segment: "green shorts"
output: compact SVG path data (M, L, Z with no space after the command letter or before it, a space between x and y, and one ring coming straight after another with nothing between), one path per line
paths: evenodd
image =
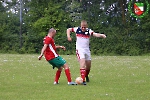
M63 66L66 62L62 57L59 56L53 59L48 61L53 67L54 70L55 67L59 68Z

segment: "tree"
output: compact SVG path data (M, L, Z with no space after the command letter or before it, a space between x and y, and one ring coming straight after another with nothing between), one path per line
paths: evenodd
M23 5L22 6L22 39L23 45L21 49L19 47L19 41L20 24L19 17L20 3L15 0L5 0L0 2L0 28L1 26L0 33L0 45L1 51L6 52L11 52L9 51L20 53L36 53L40 52L42 45L43 45L42 40L45 35L46 35L49 28L53 27L57 30L57 34L55 38L57 38L56 44L64 45L68 48L66 52L59 51L60 53L71 54L75 54L74 50L75 48L75 34L71 34L74 39L72 43L69 43L66 38L66 30L68 27L72 27L80 25L80 21L84 19L88 21L89 27L96 32L104 33L108 36L104 41L103 39L91 38L91 44L92 54L100 55L101 54L105 54L134 55L139 55L145 53L149 53L150 47L150 37L149 33L150 17L150 10L147 15L142 18L134 18L128 10L129 4L129 0L110 0L112 1L104 0L67 0L63 1L59 0L22 0ZM131 3L134 4L135 0ZM141 0L137 0L143 2L145 2ZM130 8L133 9L133 6Z
M56 29L58 35L56 37L58 41L58 45L60 42L62 45L62 38L59 38L67 35L65 34L63 34L66 29L67 26L69 22L67 21L70 21L68 17L68 14L61 9L64 9L62 5L64 5L65 2L61 2L61 3L54 1L49 1L48 3L48 0L44 2L39 0L40 1L36 1L32 0L30 4L30 10L27 14L31 16L28 19L27 17L28 22L28 26L31 28L28 28L28 32L26 33L26 37L29 37L24 45L25 47L32 47L33 50L36 50L32 52L39 52L41 50L41 46L43 45L41 38L42 40L46 34L47 35L48 30L52 27ZM26 50L28 48L24 49ZM27 44L30 43L32 44ZM54 4L55 2L55 6Z

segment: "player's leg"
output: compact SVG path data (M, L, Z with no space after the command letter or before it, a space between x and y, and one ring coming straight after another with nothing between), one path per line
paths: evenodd
M83 81L85 84L86 86L85 80L85 76L86 72L85 67L85 54L84 50L80 49L81 50L76 50L76 54L80 65L80 74L83 80Z
M55 77L54 84L58 84L59 82L58 83L62 70L62 68L58 68L58 70L56 72Z
M71 80L71 76L69 67L67 63L66 62L63 66L63 67L65 71L65 72L68 82L69 82L73 81Z
M70 69L67 63L65 63L62 67L64 68L66 76L68 81L68 85L78 85L76 83L72 82Z
M63 66L66 62L63 58L59 56L60 57L57 57L49 61L48 62L53 66L53 70L55 67L59 69L56 71L55 77L54 84L58 84L59 83L59 79L63 68L62 69L62 64Z
M59 69L57 70L55 75L54 84L58 84L59 83L59 79L62 71L62 68L61 67L57 67L56 63L57 65L57 58L55 58L52 60L47 61L53 66L53 69L56 67Z
M70 70L68 65L65 60L61 57L60 56L56 58L55 57L52 61L51 59L51 64L52 62L54 67L55 65L58 69L56 73L55 81L58 82L62 69L63 67L65 71L65 72L68 82L69 85L73 85L76 83L72 84L74 83L70 81L72 81L71 78Z
M85 81L86 70L85 65L85 59L83 58L79 60L80 66L80 74L83 80L84 83Z
M90 72L91 68L91 57L90 50L87 50L85 57L86 61L85 60L86 69L86 73L85 78L86 76L86 82L89 82L89 76L88 76Z
M87 82L91 81L89 80L89 76L88 76L90 72L91 68L91 60L86 60L86 73L85 78L86 76L86 82Z

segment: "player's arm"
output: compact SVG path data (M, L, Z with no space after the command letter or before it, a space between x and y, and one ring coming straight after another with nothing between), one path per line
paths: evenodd
M65 50L67 49L63 46L56 46L55 45L56 49L60 49L58 48Z
M48 45L49 44L44 44L43 48L42 48L40 56L38 58L40 61L42 57Z
M97 33L93 32L93 36L96 37L102 38L106 38L106 35L104 34Z
M68 28L66 34L67 32L67 37L68 41L72 41L72 39L70 35L72 31L72 28Z

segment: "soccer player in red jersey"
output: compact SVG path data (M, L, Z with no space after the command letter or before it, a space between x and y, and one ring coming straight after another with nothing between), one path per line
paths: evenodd
M80 74L83 80L83 85L86 85L85 79L86 77L86 81L89 82L89 78L88 75L90 71L91 67L91 55L89 47L90 37L92 36L102 38L106 38L106 35L104 34L96 33L92 30L86 27L88 27L87 21L83 20L81 22L81 26L79 27L68 28L67 31L67 35L68 41L72 41L72 37L71 39L70 34L72 32L76 33L76 53L80 66Z
M53 39L56 34L56 30L54 28L50 28L52 29L49 29L48 35L45 37L43 42L44 44L43 48L42 48L40 56L38 58L40 61L43 55L44 55L46 60L53 66L53 68L57 67L58 69L56 73L55 78L54 84L58 84L59 83L59 79L63 68L64 68L66 76L68 81L68 85L76 85L76 83L72 82L70 70L68 65L64 59L60 56L59 55L56 50L57 48L61 48L61 49L65 50L65 47L63 46L55 46L55 44L54 39Z

